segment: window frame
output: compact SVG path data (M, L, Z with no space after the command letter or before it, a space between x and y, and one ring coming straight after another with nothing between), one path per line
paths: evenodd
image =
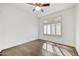
M62 36L62 17L60 16L57 17L61 17L61 21L59 21L55 23L43 23L43 35L48 36ZM44 25L48 25L46 24L50 24L50 34L44 34ZM61 34L59 35L56 34L56 25L57 23L61 23ZM52 24L55 24L55 35L52 34Z

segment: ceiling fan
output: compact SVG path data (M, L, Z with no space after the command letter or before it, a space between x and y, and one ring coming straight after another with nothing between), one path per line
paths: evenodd
M43 11L42 7L46 7L50 6L50 3L27 3L27 4L35 6L35 8L31 11L39 11L44 12L44 9Z

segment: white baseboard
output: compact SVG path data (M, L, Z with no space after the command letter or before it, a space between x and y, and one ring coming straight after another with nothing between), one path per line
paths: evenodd
M37 38L33 38L19 43L18 43L7 46L0 49L0 52L3 50L16 46L29 42L35 40L37 40Z

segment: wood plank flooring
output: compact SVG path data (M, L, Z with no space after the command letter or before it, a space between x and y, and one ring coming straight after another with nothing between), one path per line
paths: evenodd
M3 56L45 56L45 55L48 55L48 56L58 56L57 52L56 54L53 52L53 54L50 52L44 49L43 49L43 43L47 43L47 41L38 39L27 43L22 44L17 46L6 49L1 52L0 54ZM57 43L54 43L52 42L53 45L52 45L53 50L55 50L55 51L60 51L61 52L62 51L65 55L67 52L65 52L65 50L67 50L72 56L78 56L77 52L76 51L74 47L69 47L64 45L58 44ZM58 48L59 50L56 49ZM50 44L51 42L49 42ZM62 56L64 56L63 54ZM64 50L64 49L66 49ZM54 47L54 48L53 47ZM56 47L56 48L55 47ZM55 48L55 49L54 48ZM59 48L60 48L60 49ZM64 52L63 52L64 51ZM62 54L62 53L61 54Z

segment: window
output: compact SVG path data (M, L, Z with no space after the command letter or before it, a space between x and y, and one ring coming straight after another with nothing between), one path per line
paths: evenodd
M55 27L56 29L55 24L52 24L52 30L51 34L54 35L55 35Z
M45 24L44 27L44 34L46 34L50 35L51 33L50 29L51 31L50 27L51 28L50 24Z
M47 24L47 34L51 35L50 34L50 24Z
M61 35L61 23L57 23L56 26L56 35Z
M48 26L44 25L44 34L47 34L47 27Z
M44 35L50 35L61 36L62 34L62 33L61 29L62 31L61 26L61 18L59 17L55 19L56 21L52 23L44 23L44 27L43 25L44 29L43 28L44 31Z

